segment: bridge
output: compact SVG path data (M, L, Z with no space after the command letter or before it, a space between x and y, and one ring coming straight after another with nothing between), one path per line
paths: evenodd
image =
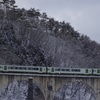
M44 99L40 99L43 100L57 100L55 99L54 99L56 94L58 90L66 84L78 82L83 82L83 84L85 84L94 91L94 96L95 94L96 99L93 100L99 100L100 100L100 76L86 76L82 75L84 76L76 75L55 75L39 74L25 74L9 73L0 73L0 91L1 91L5 88L11 83L15 82L16 81L23 81L21 80L27 81L31 84L32 83L34 83L41 91L43 95ZM85 99L87 100L91 100L93 99ZM32 94L27 94L30 95ZM31 100L33 99L28 99Z

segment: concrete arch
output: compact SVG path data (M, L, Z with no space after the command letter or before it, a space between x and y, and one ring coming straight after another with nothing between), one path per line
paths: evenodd
M95 92L91 86L83 82L83 81L78 80L76 81L70 82L66 84L65 84L60 88L59 88L55 94L54 98L52 99L55 100L73 100L71 99L76 100L96 100L96 96Z
M33 84L37 86L40 90L43 95L44 99L45 100L46 100L44 91L42 90L44 90L41 84L40 86L37 82L33 82Z
M19 98L26 98L27 100L27 96L28 92L27 94L28 90L28 81L26 80L18 80L14 81L8 84L7 87L5 87L3 91L0 92L0 100L7 100L5 99L9 100L7 99L12 100L16 98L16 100L19 100ZM34 91L33 95L35 99L36 100L45 100L45 97L42 91L39 87L39 86L36 85L38 84L33 83L33 93ZM37 99L39 98L39 95L41 99Z

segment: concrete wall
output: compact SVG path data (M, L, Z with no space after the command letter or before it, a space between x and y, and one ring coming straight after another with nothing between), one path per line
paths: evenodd
M59 88L60 88L65 84L69 83L70 82L78 81L82 81L90 86L95 92L97 98L96 99L96 100L100 100L100 84L99 86L100 82L100 79L98 78L75 78L61 77L57 77L51 76L53 77L47 76L49 77L43 76L31 76L32 77L33 81L33 83L35 83L40 89L42 91L45 98L45 100L53 100L54 97L56 92L57 92ZM7 85L8 85L13 82L15 81L24 80L28 80L28 79L30 76L26 76L10 75L0 75L0 91L7 87Z

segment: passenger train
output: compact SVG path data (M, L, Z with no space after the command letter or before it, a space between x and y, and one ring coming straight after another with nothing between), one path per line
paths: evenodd
M74 68L60 67L49 67L35 66L25 66L11 65L0 65L0 73L25 73L40 74L42 73L47 74L54 74L69 75L74 75L72 74L79 75L100 75L100 68Z

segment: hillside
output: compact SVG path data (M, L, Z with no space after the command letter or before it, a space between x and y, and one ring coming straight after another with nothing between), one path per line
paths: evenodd
M18 8L14 8L15 0L3 0L6 6L8 6L7 10L5 13L1 5L0 6L0 64L11 65L27 65L42 66L69 67L82 67L80 68L87 67L99 67L100 65L100 44L96 43L96 42L91 40L89 37L82 34L76 31L75 30L71 25L71 24L64 21L62 22L57 21L53 18L49 18L46 13L40 13L40 11L33 8L26 10L23 7L22 9ZM16 79L15 78L11 76L11 79L6 81L8 81L8 85L0 90L0 100L31 100L31 99L38 100L45 100L44 95L41 90L42 88L40 89L35 82L30 86L28 81L23 80L15 81ZM96 100L96 94L92 87L91 87L87 84L80 80L82 79L77 80L76 78L76 82L72 82L72 81L66 84L62 84L57 91L50 90L46 91L44 91L48 93L48 99L50 98L51 94L51 93L55 92L54 100L80 100ZM43 82L44 85L47 85L47 89L48 87L50 81L50 86L52 86L52 81L49 76L48 82L46 84ZM3 80L1 76L1 80L5 81ZM58 82L61 81L60 78ZM10 6L14 6L13 7L9 7ZM12 81L10 84L10 80ZM55 84L56 86L56 81Z
M26 10L23 7L22 9L18 8L19 9L11 9L7 11L7 15L5 19L4 15L4 11L0 9L0 64L10 64L23 65L48 66L67 67L99 67L100 65L100 60L99 62L100 56L100 44L96 43L96 42L91 40L89 37L82 34L76 31L75 30L69 23L63 21L63 22L56 21L54 18L49 18L46 13L40 13L40 11L33 8Z

